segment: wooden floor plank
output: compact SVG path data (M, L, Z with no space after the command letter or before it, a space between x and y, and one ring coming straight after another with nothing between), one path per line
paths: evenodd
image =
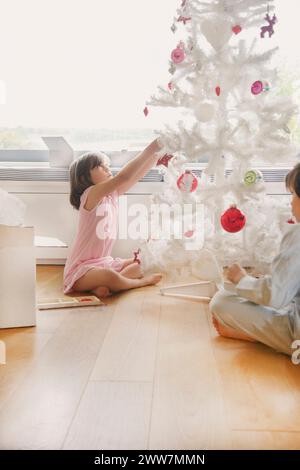
M212 343L216 359L217 368L219 372L225 401L230 419L231 428L241 430L280 431L300 431L300 370L298 366L293 365L289 357L275 352L264 345L218 337L216 333L212 333L214 337Z
M231 444L228 431L227 419L217 373L215 361L209 339L207 320L201 303L168 298L162 299L160 329L157 360L149 448L154 449L199 449L230 448Z
M300 433L289 432L255 431L233 431L232 434L233 448L239 450L300 450Z
M63 322L41 352L39 359L32 366L30 372L19 387L10 397L0 412L0 448L5 449L59 449L62 445L64 439L85 388L113 314L114 305L110 307L91 307L83 309L69 309Z
M152 386L148 383L128 382L113 382L91 381L88 386L66 440L64 449L91 449L114 450L146 449L150 418Z
M122 449L140 448L161 449L298 449L300 432L300 368L292 364L288 357L278 354L261 345L220 338L213 328L206 304L158 295L160 285L131 291L107 299L107 306L42 311L38 312L38 325L34 328L0 330L0 337L7 343L7 365L0 365L0 449L79 449L83 448ZM62 296L62 266L39 266L37 270L37 283L38 298ZM164 278L162 285L169 285L168 279Z
M12 329L0 330L0 339L5 342L6 350L6 364L0 366L0 409L5 405L7 400L18 387L20 387L22 382L28 374L33 363L39 359L41 352L51 337L51 334L35 334L34 328Z
M153 382L159 322L161 296L158 295L158 288L152 287L145 288L124 293L120 298L115 314L95 365L91 378L93 380L111 380Z

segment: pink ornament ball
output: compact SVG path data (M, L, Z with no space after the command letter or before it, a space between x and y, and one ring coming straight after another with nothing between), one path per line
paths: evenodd
M188 192L192 193L193 192L197 189L198 185L198 179L191 171L187 170L178 178L177 183L178 188L183 192Z
M185 55L184 50L180 47L178 47L172 51L171 57L172 61L176 64L178 64L184 61L185 57Z
M264 89L264 87L262 81L256 81L252 84L251 91L253 95L257 95L261 93Z
M187 238L192 238L194 234L194 231L192 230L190 230L186 232L185 231L184 236Z

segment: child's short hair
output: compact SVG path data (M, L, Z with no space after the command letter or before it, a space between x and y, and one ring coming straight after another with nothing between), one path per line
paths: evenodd
M300 196L300 163L298 163L286 176L285 181L287 189L291 190L291 189L296 193L299 198Z
M70 183L71 188L70 193L70 202L72 206L78 210L80 206L80 198L82 194L89 186L93 185L93 182L91 181L90 170L98 166L109 165L110 161L108 156L103 153L99 152L89 152L82 155L74 161L71 165L69 169Z

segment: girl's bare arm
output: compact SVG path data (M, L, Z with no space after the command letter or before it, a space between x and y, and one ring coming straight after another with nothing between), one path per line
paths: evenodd
M159 144L157 139L150 144L138 155L133 159L125 165L119 173L124 181L117 188L119 196L120 195L126 192L144 176L145 176L152 167L156 164L159 157L157 153L161 148Z
M106 195L116 190L117 190L119 195L125 192L142 178L158 160L158 155L155 154L161 149L157 139L151 143L137 156L125 165L119 173L106 181L93 185L89 192L89 199L93 201L93 205L95 205Z

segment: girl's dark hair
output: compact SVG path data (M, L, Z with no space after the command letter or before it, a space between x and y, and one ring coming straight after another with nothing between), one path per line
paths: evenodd
M90 152L82 155L72 163L69 169L70 183L70 197L69 199L72 206L78 210L80 206L80 198L82 194L89 186L93 185L93 182L91 181L90 170L96 167L109 164L109 158L104 154L100 152Z
M287 189L291 189L296 193L299 198L300 196L300 163L299 163L286 175L285 182Z

